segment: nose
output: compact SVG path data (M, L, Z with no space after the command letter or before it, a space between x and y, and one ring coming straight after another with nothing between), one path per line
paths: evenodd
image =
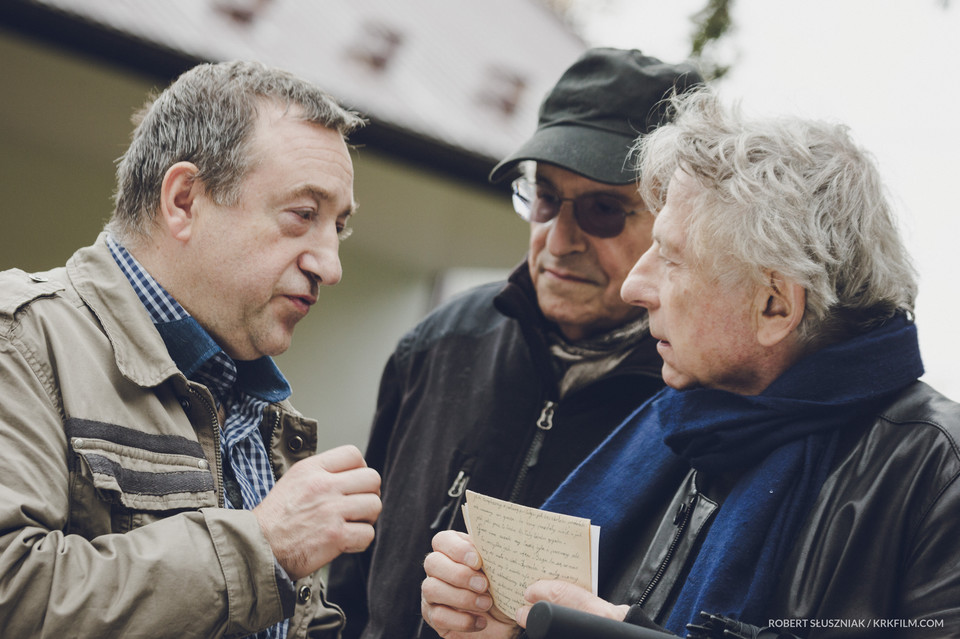
M659 261L654 247L652 245L638 260L627 275L621 287L621 297L626 303L652 310L659 305L657 282L657 273Z
M561 204L561 208L556 218L546 223L549 227L547 234L546 246L550 253L558 256L585 251L587 247L587 241L584 233L580 228L574 216L573 203L569 200L564 200Z
M310 277L322 285L331 286L336 284L342 279L342 267L339 256L339 249L340 241L334 229L333 233L324 233L320 240L312 242L310 246L300 254L298 262L299 268Z

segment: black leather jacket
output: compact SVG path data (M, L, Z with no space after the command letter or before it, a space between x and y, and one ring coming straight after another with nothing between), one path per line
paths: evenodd
M362 555L342 555L331 566L328 594L347 614L345 637L384 638L412 639L420 625L420 585L424 577L422 563L435 533L449 527L464 530L459 507L466 489L538 507L560 483L626 416L663 386L655 340L647 336L623 362L601 379L560 399L545 336L546 325L537 305L525 263L512 274L509 284L498 283L480 287L438 309L403 338L384 369L374 423L366 453L367 463L382 474L382 508L373 545ZM427 626L422 636L438 636Z
M849 426L833 467L787 561L766 620L748 620L759 626L771 626L783 635L815 639L849 637L875 638L888 637L960 637L960 406L918 381L871 421ZM624 561L624 573L605 597L616 602L633 604L627 621L649 618L658 623L665 620L724 494L723 482L691 472L673 497L666 501L649 530L639 531L632 561Z

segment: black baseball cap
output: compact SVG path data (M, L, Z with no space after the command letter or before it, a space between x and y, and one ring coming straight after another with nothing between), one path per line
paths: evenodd
M626 184L636 180L636 172L626 159L638 136L649 132L664 122L666 116L663 100L675 90L680 93L704 81L695 67L688 63L672 65L638 51L609 48L594 48L585 52L561 77L541 103L537 131L517 150L494 167L489 176L491 182L501 181L520 161L529 160L547 162L602 183Z

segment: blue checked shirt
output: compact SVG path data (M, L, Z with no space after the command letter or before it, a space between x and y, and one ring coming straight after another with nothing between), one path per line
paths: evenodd
M199 324L135 259L127 250L108 235L107 243L113 257L133 287L162 337L173 360L188 379L208 387L225 415L224 425L219 431L227 494L225 503L228 508L252 509L265 497L275 482L268 455L259 427L264 411L268 404L288 398L292 390L269 356L251 361L233 361ZM259 639L286 639L289 620L284 621L253 636Z

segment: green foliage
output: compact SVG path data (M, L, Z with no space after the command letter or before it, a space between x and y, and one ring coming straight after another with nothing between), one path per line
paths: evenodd
M705 0L705 6L692 16L693 32L691 38L691 59L699 66L706 79L717 79L723 77L731 68L731 63L721 63L717 50L720 42L732 39L730 35L735 26L731 14L735 0ZM578 18L582 21L587 13L596 12L615 11L618 4L634 0L541 0L559 16L575 28ZM932 0L942 6L944 10L951 10L952 0Z
M706 6L691 18L695 28L692 40L691 57L700 67L705 77L709 79L717 79L722 77L730 70L730 64L720 64L714 57L712 51L715 45L732 27L731 10L734 0L708 0Z

